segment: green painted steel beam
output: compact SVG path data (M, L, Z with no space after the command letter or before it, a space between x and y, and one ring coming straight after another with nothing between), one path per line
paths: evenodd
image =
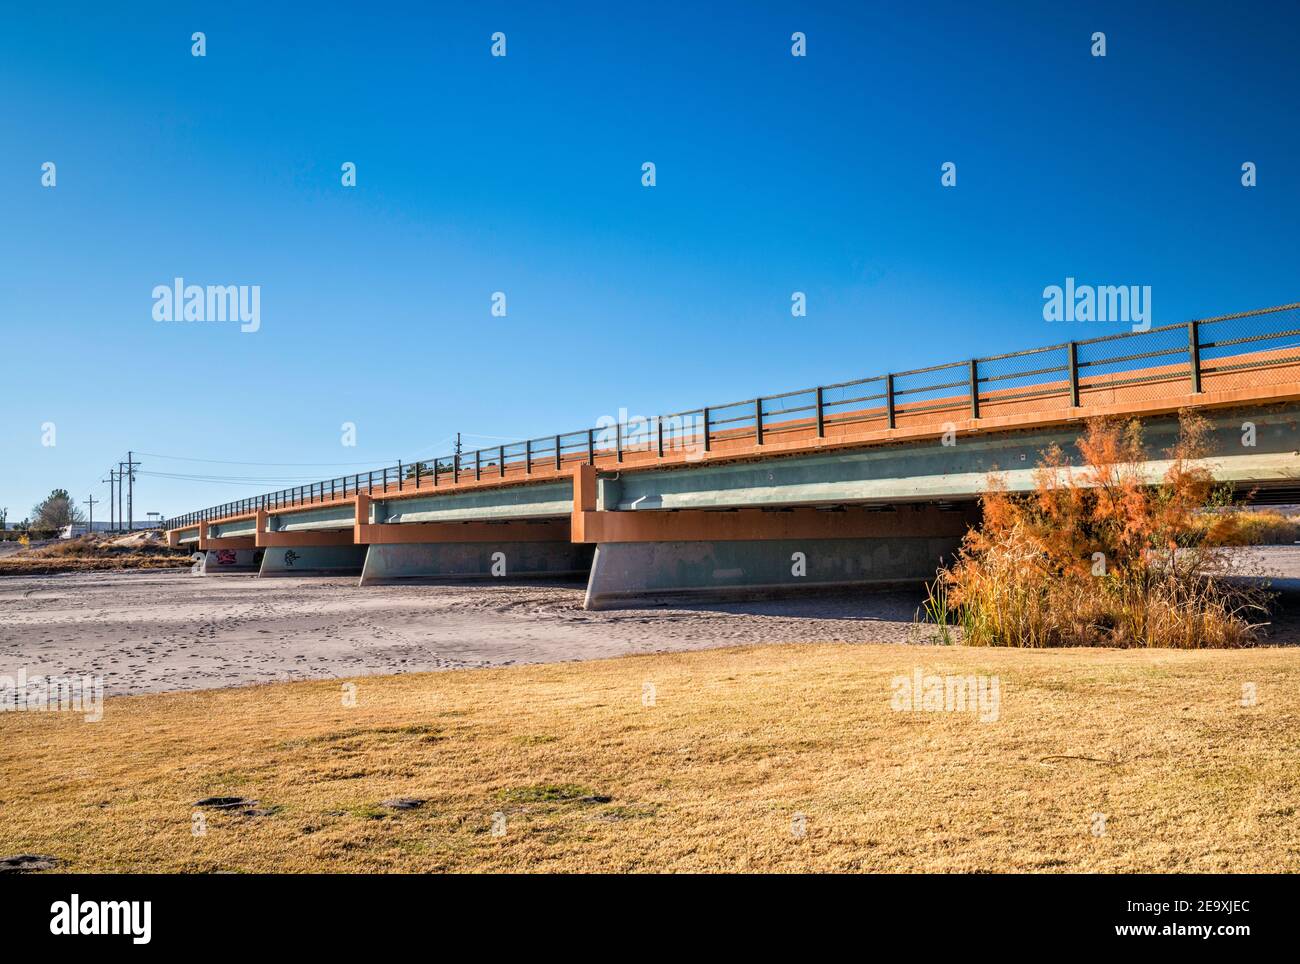
M991 474L1001 474L1009 489L1024 491L1033 488L1033 471L1046 448L1055 443L1077 464L1083 464L1075 444L1085 425L1063 430L956 434L950 446L938 439L845 451L648 472L629 472L616 479L601 480L600 507L622 511L812 505L851 503L969 500L987 491ZM1264 411L1239 411L1211 416L1208 465L1221 482L1295 484L1300 477L1296 424L1300 417L1300 406L1283 406ZM1150 453L1163 455L1177 438L1177 418L1169 417L1144 422L1144 440ZM1143 467L1153 482L1162 477L1170 462L1157 458ZM1253 447L1245 445L1247 422L1255 426Z
M559 481L506 487L427 497L377 501L372 506L375 523L401 523L510 520L515 519L564 518L571 514L573 506L573 486L571 478Z

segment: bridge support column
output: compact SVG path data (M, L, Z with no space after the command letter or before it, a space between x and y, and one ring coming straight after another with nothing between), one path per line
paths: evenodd
M209 523L200 521L197 548L205 557L200 570L203 575L235 573L257 573L261 563L261 551L257 548L255 536L209 537Z
M367 547L354 543L354 526L338 530L308 531L273 531L268 528L269 513L265 509L257 512L256 544L264 550L259 576L292 575L339 575L358 574L362 571Z
M549 520L540 522L367 524L358 527L368 545L360 586L411 579L434 580L509 580L529 578L569 578L588 575L594 547L570 542L568 520Z
M362 571L368 547L349 544L337 545L272 546L264 549L259 575L264 577L279 575L356 575Z
M231 549L227 548L209 548L202 551L205 557L200 570L203 575L214 575L240 573L257 573L261 565L263 550L252 548Z
M895 511L879 512L853 507L835 511L813 509L655 512L586 512L582 524L583 537L598 544L584 607L596 609L677 598L730 598L792 593L807 589L916 583L933 578L937 567L952 556L968 526L975 520L975 507L946 512L931 506L899 506Z

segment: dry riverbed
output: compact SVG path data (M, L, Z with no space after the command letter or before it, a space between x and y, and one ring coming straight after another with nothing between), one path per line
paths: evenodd
M0 578L0 673L97 675L103 677L108 696L281 681L576 660L753 643L828 642L908 642L919 638L912 621L920 597L916 592L850 593L797 599L599 612L582 610L582 584L393 585L358 588L354 577L290 577L266 579L235 575L198 577L185 572L92 573Z
M582 584L388 585L358 588L354 577L291 577L264 579L241 575L198 577L183 571L156 572L87 572L0 579L0 675L68 674L102 676L108 696L285 681L569 661L767 643L928 643L934 634L913 622L922 593L854 591L789 599L589 612L582 610ZM1300 548L1280 547L1244 550L1243 569L1281 576L1300 574ZM1267 643L1300 643L1300 595L1291 595L1271 627Z

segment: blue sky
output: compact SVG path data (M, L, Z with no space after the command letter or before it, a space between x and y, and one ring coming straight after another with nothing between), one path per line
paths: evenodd
M447 449L456 430L476 444L580 429L620 410L645 415L1120 330L1118 325L1044 322L1042 288L1073 276L1082 283L1151 285L1155 324L1300 300L1300 115L1292 46L1300 20L1295 4L769 3L315 5L309 15L258 3L11 6L0 39L0 334L6 357L0 382L0 502L16 520L54 486L106 498L105 471L134 448L149 471L265 478L317 478ZM189 283L261 285L261 329L153 321L151 289L180 275ZM279 487L140 476L135 507L172 514ZM172 457L315 466L220 465L160 458ZM491 292L507 293L508 317L490 316ZM807 292L808 317L791 318L790 296ZM791 32L807 34L807 57L790 56ZM493 31L507 34L507 57L489 56ZM1107 33L1107 57L1090 56L1092 32ZM1241 187L1242 162L1257 164L1258 187ZM957 187L940 187L943 162L957 164ZM357 164L357 187L340 185L342 162ZM342 422L357 424L357 447L340 445ZM192 32L206 33L207 57L191 57ZM41 187L43 162L56 162L57 187ZM642 162L657 164L657 186L641 186ZM55 423L56 445L42 446L42 424Z

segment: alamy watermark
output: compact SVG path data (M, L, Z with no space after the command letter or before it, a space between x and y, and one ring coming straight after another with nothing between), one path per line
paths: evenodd
M134 945L150 944L152 907L151 901L132 900L110 901L82 900L78 893L72 893L68 900L55 901L50 906L51 919L49 927L50 933L57 936L98 935L121 935L130 936Z
M251 333L260 329L260 285L206 285L186 284L183 278L176 277L171 285L158 285L152 289L153 307L152 316L155 321L217 322L240 321L240 332Z
M688 461L698 460L706 453L705 422L703 413L690 413L665 416L631 416L626 408L621 408L617 416L603 415L598 418L591 442L598 449L613 452L647 451L658 452L661 441L664 454L679 453Z
M20 668L16 676L0 675L0 712L53 712L58 711L83 713L86 722L99 722L103 717L103 678L95 676L68 676L40 675L28 676L26 668Z
M897 712L975 712L981 723L997 722L1000 715L1000 681L998 676L925 674L920 667L916 667L911 675L897 675L891 681L891 708Z
M1152 326L1151 286L1078 285L1073 277L1066 277L1064 285L1049 285L1043 289L1043 317L1045 321L1088 322L1115 322L1131 324L1133 332L1145 332Z

